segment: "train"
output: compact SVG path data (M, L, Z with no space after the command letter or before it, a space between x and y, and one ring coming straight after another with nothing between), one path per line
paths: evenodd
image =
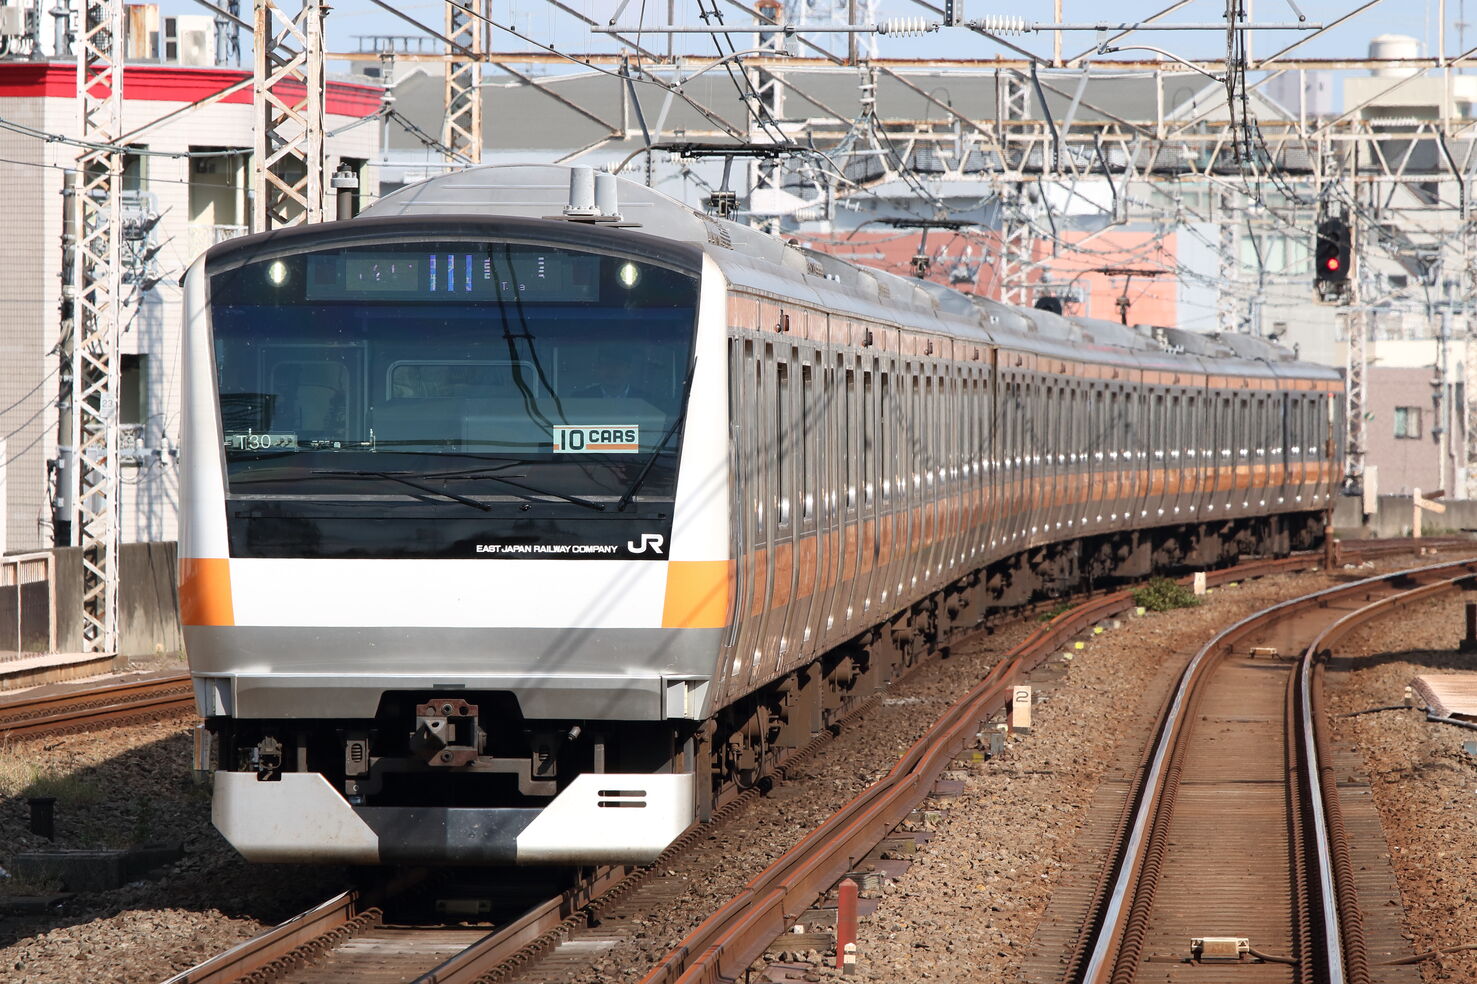
M583 865L648 863L730 791L767 783L786 750L803 746L918 660L997 611L1078 588L1318 545L1341 477L1342 376L1259 339L1061 316L870 269L692 208L634 181L560 165L473 166L394 191L351 219L284 228L214 245L184 275L180 613L199 714L194 767L212 775L214 825L247 860L354 864Z

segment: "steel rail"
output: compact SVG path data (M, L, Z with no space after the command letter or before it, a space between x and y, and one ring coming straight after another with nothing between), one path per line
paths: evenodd
M1151 830L1165 807L1162 801L1172 781L1169 766L1186 731L1187 710L1215 662L1245 636L1298 611L1317 606L1394 581L1463 568L1463 572L1444 581L1421 585L1384 598L1342 617L1321 630L1313 645L1325 644L1334 626L1344 626L1344 632L1376 615L1382 608L1443 590L1477 574L1477 559L1468 559L1403 570L1334 586L1270 606L1227 627L1202 646L1185 668L1161 723L1149 772L1140 791L1128 837L1124 845L1081 980L1095 984L1122 977L1120 968L1136 959L1132 952L1125 958L1123 946L1130 919L1134 918L1142 873L1152 866L1149 854ZM1334 854L1334 846L1320 844L1320 881L1324 883L1324 906L1336 896L1334 866L1321 860ZM1320 841L1324 833L1330 792L1325 785L1322 796L1310 797ZM1329 984L1341 984L1345 981L1342 943L1337 932L1332 943L1340 946L1338 958L1330 964ZM1305 770L1310 776L1320 776L1319 757L1315 754L1306 759ZM1306 734L1313 735L1313 718L1309 709ZM1325 911L1325 924L1338 916Z
M31 736L66 730L78 730L107 724L187 713L194 709L194 699L189 674L182 673L165 677L65 692L0 705L0 739Z
M1315 685L1315 668L1320 668L1336 642L1364 624L1387 614L1386 610L1455 590L1477 575L1477 563L1469 561L1431 567L1409 572L1413 575L1464 566L1464 572L1376 600L1328 624L1304 650L1299 667L1300 711L1310 804L1315 816L1315 835L1318 852L1325 959L1332 980L1366 984L1370 979L1367 953L1360 933L1344 934L1342 914L1357 913L1347 841L1338 814L1336 781L1329 774L1331 766L1319 749L1327 743L1323 716L1314 713L1321 687Z
M229 984L254 973L288 969L297 962L292 955L300 948L312 948L330 934L348 928L355 919L368 914L370 910L361 911L361 897L357 890L348 890L277 925L271 929L166 980L161 984Z

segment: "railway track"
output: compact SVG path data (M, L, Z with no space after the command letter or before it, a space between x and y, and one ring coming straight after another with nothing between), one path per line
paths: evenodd
M0 703L0 740L135 723L194 713L194 700L190 677L186 672L163 677L87 688Z
M982 722L1006 708L1012 686L1026 672L1075 637L1133 605L1130 590L1095 595L1038 628L967 695L959 699L883 779L860 795L761 874L740 894L707 920L646 978L648 983L735 979L809 906L902 822L930 792L940 774L976 735ZM434 946L455 942L447 926L386 927L380 907L356 893L348 893L170 980L168 984L288 981L389 980L444 984L517 979L533 973L541 960L559 950L586 953L600 942L589 930L605 913L639 892L649 872L662 869L712 828L700 827L686 835L652 866L635 870L601 869L592 881L548 898L492 930L457 930L475 939L444 961ZM1249 562L1207 575L1211 585L1317 566L1321 558L1301 556ZM1358 560L1411 550L1409 543L1363 542L1345 553L1348 560ZM748 799L752 791L719 811L715 823ZM366 965L374 965L385 977L343 976L348 972L363 974ZM800 753L812 754L830 737L824 734Z
M1372 963L1386 964L1401 951L1398 926L1371 934L1361 910L1351 837L1323 724L1321 662L1347 632L1402 605L1474 582L1477 561L1467 560L1404 571L1346 584L1271 607L1227 628L1193 656L1168 704L1118 832L1118 847L1086 911L1073 914L1082 930L1057 979L1072 984L1124 984L1144 978L1152 962L1154 980L1204 980L1205 964L1235 965L1237 981L1369 984ZM1397 976L1408 969L1384 966L1379 980L1420 980ZM1398 899L1364 899L1367 913Z

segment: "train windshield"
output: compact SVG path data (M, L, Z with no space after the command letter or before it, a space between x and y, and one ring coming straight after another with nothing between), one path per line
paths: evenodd
M635 486L643 498L674 495L682 415L691 372L698 289L697 278L653 261L541 245L466 241L341 247L250 262L211 274L210 305L230 492L273 496L330 492L437 495L463 498L548 496L578 503L621 501Z

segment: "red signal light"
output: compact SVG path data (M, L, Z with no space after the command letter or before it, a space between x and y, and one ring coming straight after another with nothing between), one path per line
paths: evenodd
M1337 271L1340 267L1340 263L1338 257L1329 257L1325 262L1326 269L1330 271Z

